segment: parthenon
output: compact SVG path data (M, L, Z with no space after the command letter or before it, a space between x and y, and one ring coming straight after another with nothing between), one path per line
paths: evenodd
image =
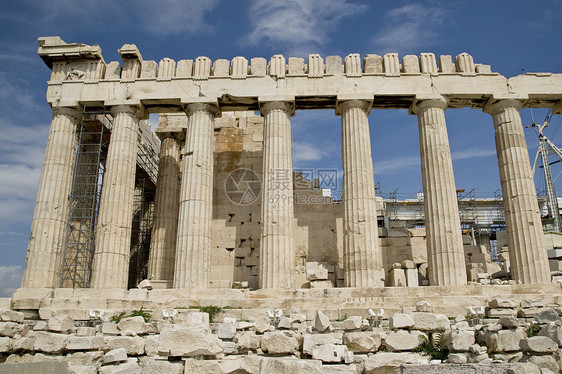
M469 107L489 113L494 126L512 281L522 284L551 284L550 270L524 133L519 112L521 108L551 108L554 113L562 112L562 74L528 73L508 79L464 53L453 58L424 52L419 56L390 53L383 56L351 54L345 57L312 54L306 59L274 55L271 59L238 57L213 61L206 57L176 61L165 57L158 62L144 60L135 44L125 44L119 51L123 62L104 62L99 45L69 44L57 37L39 37L39 54L52 72L46 95L53 114L34 213L22 289L74 287L126 290L149 278L154 288L200 290L211 288L232 288L235 284L252 289L296 290L308 286L304 268L312 261L330 265L330 286L374 289L396 284L388 281L395 262L414 259L408 255L395 261L393 251L383 245L379 227L380 201L376 198L368 116L372 109L405 109L418 117L423 186L428 286L465 286L469 280L445 117L446 109ZM299 207L292 163L291 118L297 110L332 109L341 119L343 179L342 202ZM80 185L78 173L82 148L80 133L93 126L103 130L96 140L106 153L92 162L95 183ZM148 175L151 168L139 161L141 142L158 163L157 177L145 178L155 196L141 214L134 207L139 172ZM139 243L134 236L134 215L153 220L148 249L139 273L131 276L132 249ZM81 188L97 196L90 202L87 220L72 219L73 200L69 198ZM158 142L145 121L149 113L159 113ZM228 186L255 194L251 200L233 200ZM69 240L71 231L87 221L89 229L76 243ZM313 193L322 193L314 181L301 180ZM324 244L322 230L330 232L332 244ZM72 247L86 243L81 255ZM412 281L417 286L419 261Z

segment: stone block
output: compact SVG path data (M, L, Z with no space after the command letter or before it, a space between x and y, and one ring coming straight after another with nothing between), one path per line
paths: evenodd
M382 342L383 334L379 333L371 332L346 332L343 337L343 343L347 346L350 351L355 352L370 352L378 350Z
M538 324L544 324L548 323L555 322L558 320L559 316L558 312L556 310L552 309L544 309L546 310L542 310L535 314L534 319Z
M491 353L496 353L505 352L516 351L520 350L520 344L519 344L521 340L527 338L526 332L522 328L518 328L514 330L501 330L497 332L492 333L488 333L483 336L486 345Z
M119 348L126 348L127 354L133 356L140 355L144 354L145 348L145 340L141 337L117 336L104 336L106 347L111 350Z
M307 262L306 265L306 276L307 280L311 281L316 280L327 280L328 278L328 269L322 264L317 263L319 262Z
M455 65L453 64L451 55L442 55L440 56L439 57L439 72L442 73L454 73L455 71Z
M251 75L256 76L265 76L267 73L267 60L264 58L256 57L258 58L252 58L250 63L251 63L250 69L251 73Z
M330 326L330 318L320 310L317 310L315 315L314 322L314 327L317 331L322 332L326 331Z
M47 332L36 332L33 348L36 351L55 354L59 354L64 351L69 340L69 336L67 335L53 333Z
M477 74L490 74L492 73L490 65L480 64L475 64L475 70Z
M139 335L145 335L151 333L157 333L156 329L150 324L146 323L142 316L136 316L132 317L122 318L117 325L117 327L121 333L128 332L133 333Z
M125 374L123 373L130 374L128 373L136 374L140 373L142 369L139 365L137 361L130 358L127 362L120 363L115 365L111 365L103 366L99 368L99 374Z
M257 318L255 321L255 330L259 333L263 333L272 329L271 325L271 321L267 318L262 316L262 317Z
M112 363L121 362L127 361L128 357L127 356L127 352L125 348L118 348L109 351L104 355L104 359L103 360L104 364L108 364Z
M539 331L539 336L545 336L551 339L558 344L559 347L562 347L562 327L560 326L553 325L547 324L541 328L540 333Z
M550 353L558 351L558 344L553 340L546 336L536 336L520 340L520 346L523 351L528 352L541 354L542 353Z
M547 251L547 254L549 259L553 259L562 258L562 249L551 249Z
M193 60L189 59L185 60L181 60L177 62L176 75L176 77L180 78L187 77L191 77L193 74Z
M24 328L24 326L19 324L15 322L0 322L0 336L8 337L12 337L17 334L21 332Z
M160 339L158 347L159 354L172 357L183 356L192 357L202 355L215 355L223 352L225 346L216 335L210 333L206 330L201 328L196 328L173 325L168 328L163 329L160 335Z
M388 53L384 55L383 59L383 63L385 75L390 76L399 76L400 74L400 65L398 55L397 53Z
M217 334L220 339L224 339L228 340L233 339L236 333L236 319L234 318L229 317L225 317L222 323L220 323L218 327Z
M411 315L415 323L412 328L416 330L427 331L433 331L448 330L450 327L450 321L446 315L440 314L436 314L424 312L415 312L411 314Z
M333 288L333 285L331 281L329 280L317 280L315 281L310 281L310 288L313 289L326 289Z
M224 77L229 76L230 74L230 64L229 60L225 59L217 59L213 64L213 76Z
M288 74L295 75L301 75L305 74L305 63L303 58L293 57L289 57L288 60Z
M451 351L456 352L465 352L469 351L470 347L475 343L475 332L466 330L461 330L457 331L449 331L445 333L445 337L444 339L447 346Z
M424 300L422 300L416 303L416 312L425 312L429 313L432 312L432 308L429 302Z
M147 60L143 60L141 66L141 73L140 78L156 78L158 70L158 65L155 61Z
M319 78L323 76L325 68L323 59L322 58L319 54L310 54L309 53L307 66L308 70L308 77L313 78Z
M427 335L419 331L414 331L399 330L395 331L391 331L384 340L383 345L390 351L408 351L413 349L418 346L421 342L421 337L427 337Z
M12 347L12 339L11 339L8 337L0 337L0 353L7 353L11 351Z
M122 68L119 62L117 61L113 61L106 65L105 79L120 79L121 75Z
M294 373L324 374L321 361L317 360L305 360L293 358L263 358L259 366L259 373L262 374ZM258 372L257 370L253 372Z
M361 316L351 316L342 321L342 326L344 330L353 330L361 328L363 319Z
M360 77L362 74L361 62L360 55L358 54L350 54L345 57L344 61L344 65L345 75L349 77Z
M120 330L118 328L117 324L112 322L106 322L102 324L102 330L101 330L104 335L118 335L120 334Z
M516 317L517 315L517 311L516 309L504 308L491 308L486 311L486 314L488 318L492 318L511 317Z
M395 268L390 270L387 276L387 282L388 286L393 287L404 287L407 285L405 273L403 269L401 268Z
M373 374L400 373L401 371L400 366L406 364L428 364L429 362L428 357L420 354L414 353L384 352L380 352L376 354L365 358L364 364L365 362L364 372L367 374Z
M389 327L392 329L408 329L413 326L414 326L415 322L411 315L403 313L395 313L390 317L389 322Z
M261 337L257 335L252 331L242 331L244 332L237 333L235 339L239 353L240 352L254 351L261 347L260 346Z
M53 317L48 320L48 330L56 332L68 333L74 329L74 320L66 315L58 315Z
M142 362L142 374L184 374L184 362L174 362L159 360L147 360Z
M352 358L349 355L348 348L344 345L328 344L316 345L312 350L312 358L323 362L330 363L351 362Z
M366 54L364 58L363 59L364 73L369 74L382 74L383 72L383 59L381 56L374 54Z
M467 354L463 353L449 353L449 355L447 357L447 362L454 364L466 364L468 360Z
M402 72L405 73L420 73L420 66L418 58L416 55L405 55L402 59Z
M265 332L261 340L261 349L272 354L289 354L295 352L299 349L299 343L296 337L296 333L289 331L274 331L270 332Z
M437 66L435 58L435 55L432 53L421 53L420 56L420 62L421 72L423 73L427 73L436 74L438 70L437 71Z
M560 369L556 360L552 355L524 355L519 362L522 363L531 363L537 365L541 369L547 369L554 373L558 373Z
M0 320L4 322L11 322L22 323L24 319L24 313L18 312L10 309L0 310Z
M343 340L343 333L326 333L324 334L305 334L303 337L303 353L310 355L312 354L312 350L315 346L325 344L342 344Z
M71 351L76 350L98 350L103 349L105 345L105 341L103 336L70 336L67 344L66 349Z
M475 69L474 62L472 56L467 53L461 53L455 57L455 66L456 72L460 73L473 74L475 73Z
M67 362L61 361L44 361L40 362L32 362L10 363L0 364L0 374L49 374L53 373L60 374L66 374L70 373Z
M248 73L248 60L245 58L241 56L237 56L232 60L231 75L233 79L244 79L247 77Z

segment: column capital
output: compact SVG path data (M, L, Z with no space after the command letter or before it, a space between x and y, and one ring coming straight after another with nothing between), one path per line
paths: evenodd
M270 101L264 100L260 98L259 101L260 111L261 115L265 115L272 110L279 109L287 112L289 116L295 116L295 107L294 98L291 100L276 100ZM286 99L288 98L283 98Z
M62 114L77 118L79 118L82 114L82 106L78 105L80 106L53 106L52 109L53 114Z
M148 119L148 111L140 104L118 104L110 105L110 110L113 116L124 113L129 114L139 119Z
M336 115L341 115L344 110L351 108L359 108L363 110L369 114L372 107L373 100L373 96L369 95L338 95L335 109Z
M191 113L199 111L205 111L209 112L216 118L221 117L221 111L219 106L217 100L212 100L207 99L203 100L192 100L188 102L181 101L184 106L184 110L188 117Z
M186 131L185 133L185 128L177 127L166 127L164 128L157 128L155 131L156 135L161 139L159 140L163 140L167 138L173 138L182 141L185 139Z
M504 94L506 95L492 95L484 106L482 110L489 114L494 115L506 108L514 108L518 110L522 108L523 103L528 99L528 95Z
M415 97L409 109L409 114L411 115L418 114L419 110L429 108L439 108L445 110L448 108L449 99L448 98L438 94L419 94L414 96Z

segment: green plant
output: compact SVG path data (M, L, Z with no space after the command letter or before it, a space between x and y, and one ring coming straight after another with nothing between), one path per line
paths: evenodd
M140 310L133 310L130 315L126 316L129 317L139 316L143 317L144 321L147 322L151 319L152 316L150 312L145 310L144 311L142 307L141 308Z
M119 323L121 320L122 319L126 317L126 313L125 312L121 312L120 314L112 316L110 320L110 321L115 323Z
M420 336L420 344L411 351L416 352L424 353L428 355L433 359L445 360L449 353L443 338L443 334L441 333L438 340L435 344L432 340L425 336Z
M541 329L541 328L539 325L535 324L531 324L529 328L526 331L527 337L533 337L538 335Z
M139 316L143 317L144 321L147 322L151 319L151 314L149 311L145 310L144 311L142 306L140 310L134 310L129 314L127 316L126 312L122 312L118 315L114 315L110 320L111 322L118 323L124 318Z
M221 309L223 308L211 305L209 306L204 306L196 307L202 312L204 312L209 314L209 320L211 323L213 322L215 317L223 310Z

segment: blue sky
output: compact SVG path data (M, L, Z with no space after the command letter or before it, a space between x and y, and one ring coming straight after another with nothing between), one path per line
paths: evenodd
M527 1L517 0L444 1L274 0L145 0L135 1L101 0L92 1L55 0L51 1L3 1L0 24L0 296L10 295L20 284L34 203L51 113L45 99L46 85L50 72L37 55L37 37L59 35L64 41L100 45L106 62L120 60L117 50L125 43L136 43L146 61L169 57L177 60L205 56L214 59L239 56L268 58L281 52L287 57L305 57L310 53L319 53L323 56L337 55L397 52L401 55L425 52L454 56L462 52L471 53L476 63L490 64L493 71L509 77L526 72L547 72L562 73L562 53L560 49L562 30L562 0ZM370 115L372 148L376 181L388 191L398 190L399 197L408 198L421 190L417 118L409 115L406 110L373 110ZM490 195L499 188L499 181L491 117L479 110L457 109L446 112L457 187ZM341 168L340 119L331 111L298 112L292 120L294 168ZM562 145L562 134L558 130L561 116L554 116L547 134L557 145ZM533 159L538 141L535 133L529 128L526 132L530 155ZM533 110L535 121L543 121L546 110ZM523 124L531 124L530 110L522 110ZM562 165L553 166L554 178L562 171ZM562 177L556 180L556 189L562 194Z

